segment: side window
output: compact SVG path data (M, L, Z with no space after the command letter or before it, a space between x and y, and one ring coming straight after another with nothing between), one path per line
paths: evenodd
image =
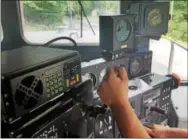
M171 8L170 6L172 16L170 22L169 20L169 25L168 32L164 37L163 35L159 41L151 40L150 43L150 48L154 53L153 58L152 71L161 74L166 74L174 72L178 74L183 80L187 80L187 71L188 71L187 67L188 41L187 43L188 34L187 30L188 16L187 9L188 11L187 2L185 1L171 1Z
M187 63L188 63L187 59L188 57L188 39L187 41L188 35L188 15L187 11L188 9L187 5L187 1L174 1L172 7L173 5L172 12L172 18L170 22L169 23L169 31L167 35L167 37L173 40L172 42L171 40L171 61L170 59L171 64L169 68L169 72L174 72L178 74L182 79L183 80L187 80L188 76L187 72L188 70Z
M37 43L42 44L48 41L57 37L64 36L70 37L76 40L78 44L99 44L99 15L118 14L120 13L120 1L80 1L83 6L83 10L78 1L20 1L21 12L23 32L25 38L28 42L33 43ZM71 43L65 40L61 40L56 43ZM86 20L85 14L88 18Z

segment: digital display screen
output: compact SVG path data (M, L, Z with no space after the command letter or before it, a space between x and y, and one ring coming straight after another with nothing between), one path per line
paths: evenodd
M144 103L148 101L149 100L155 99L156 98L160 96L160 92L162 90L159 88L157 88L148 93L144 95L143 94L143 99Z

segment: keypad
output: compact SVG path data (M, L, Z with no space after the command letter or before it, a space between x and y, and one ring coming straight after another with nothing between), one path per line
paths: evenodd
M46 88L47 96L48 98L53 97L55 95L62 93L64 89L64 83L63 78L62 71L60 71L58 72L50 75L45 78L46 84L46 86L47 90Z

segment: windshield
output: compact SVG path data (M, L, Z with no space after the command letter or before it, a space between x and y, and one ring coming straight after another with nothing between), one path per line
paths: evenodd
M25 39L31 43L38 43L43 44L50 40L61 36L65 36L73 38L78 44L80 43L85 44L92 43L99 44L99 15L111 15L120 13L120 1L81 1L81 6L78 1L20 1L21 12L23 32ZM72 43L66 40L60 40L55 43Z
M85 45L89 46L93 44L99 45L99 15L109 15L120 14L120 1L81 1L81 6L78 1L20 1L21 13L22 20L23 34L26 40L31 43L35 43L44 44L50 40L61 36L65 36L73 38L77 42L80 47ZM180 75L183 80L187 80L187 45L187 24L188 20L187 7L187 1L171 1L170 9L170 13L172 16L169 22L169 26L168 33L159 40L154 40L150 39L150 48L153 52L152 71L153 72L165 75L169 73L174 72ZM65 40L60 40L54 43L66 44L72 42ZM174 41L179 43L177 44L172 42Z

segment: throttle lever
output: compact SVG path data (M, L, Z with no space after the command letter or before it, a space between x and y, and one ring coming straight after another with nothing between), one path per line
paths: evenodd
M88 108L87 109L88 114L89 112L89 116L94 117L96 118L98 114L102 114L103 115L107 113L108 109L106 107L96 106L92 106Z
M150 109L150 111L154 111L163 115L167 115L167 111L158 107L154 106L153 105Z

